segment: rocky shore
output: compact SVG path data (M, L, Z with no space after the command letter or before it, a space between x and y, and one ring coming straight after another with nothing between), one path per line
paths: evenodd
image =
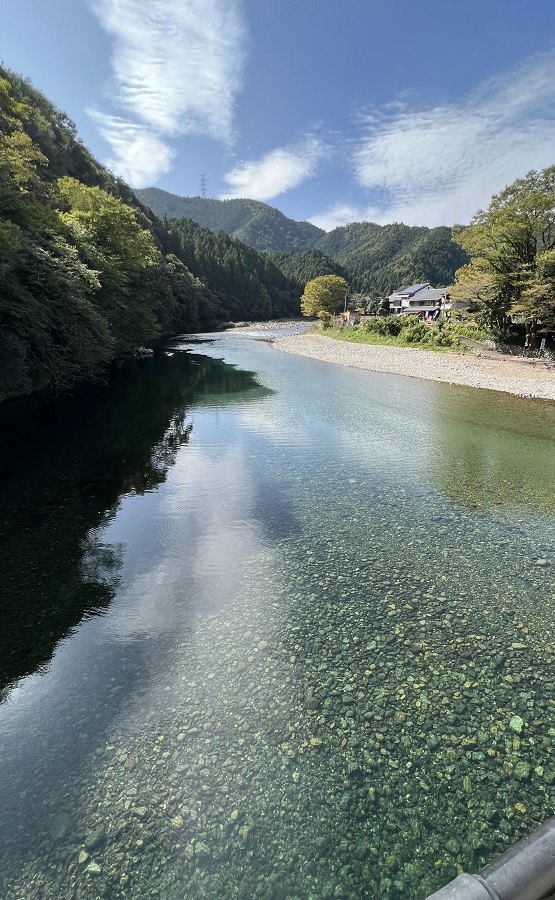
M486 358L470 354L442 352L345 342L314 333L303 333L282 337L275 341L275 346L281 351L300 355L321 361L367 370L499 391L525 397L555 400L555 369L551 361L508 358L502 355Z

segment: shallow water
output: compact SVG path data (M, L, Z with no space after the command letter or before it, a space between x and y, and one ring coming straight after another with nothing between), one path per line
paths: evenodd
M4 622L1 631L0 897L7 898L269 898L421 898L463 870L475 870L554 813L555 791L555 404L332 366L280 353L252 335L225 334L175 345L168 355L128 362L104 385L61 399L37 398L5 407L0 414L3 442L0 483Z

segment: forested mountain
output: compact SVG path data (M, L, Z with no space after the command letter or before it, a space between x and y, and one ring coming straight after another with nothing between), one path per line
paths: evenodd
M198 197L181 197L156 188L147 188L135 191L138 198L152 210L159 218L189 218L216 233L223 231L259 251L271 250L282 251L292 250L300 252L313 246L315 242L325 232L308 222L298 222L288 218L278 210L259 201L244 199L217 200Z
M64 389L79 379L99 376L116 353L128 352L165 334L209 328L233 318L254 319L299 313L299 292L295 281L288 280L269 259L226 235L216 236L192 222L161 223L135 196L129 187L99 164L78 139L72 122L24 79L0 67L0 400L48 386Z
M321 237L315 245L321 251L339 262L349 274L351 290L372 294L387 295L410 283L429 282L436 286L449 286L453 281L455 271L467 262L467 257L451 239L451 229L443 226L432 228L409 226L397 223L384 226L363 222L337 228Z
M411 227L401 224L380 225L364 222L339 227L327 233L307 222L297 222L286 217L277 209L256 201L239 199L222 201L182 197L154 188L135 191L137 196L159 216L179 217L186 216L215 232L224 231L256 249L270 251L270 258L288 277L292 277L303 287L302 277L305 270L313 272L308 278L337 273L348 280L352 291L376 295L387 295L410 283L429 282L436 286L446 286L452 283L455 271L469 260L466 254L451 241L451 229L446 227L433 228ZM309 250L320 250L329 261L325 272L320 270L317 256L294 260L292 254L304 254Z
M348 280L348 275L345 269L336 261L319 250L312 249L299 253L291 251L285 252L270 252L265 254L282 272L288 278L294 281L302 294L306 283L318 277L333 274Z
M164 238L164 249L178 256L205 284L209 285L213 297L228 320L264 320L300 314L300 294L295 280L287 278L266 255L262 254L221 232L216 235L207 228L202 228L190 219L179 219L166 221L166 234Z

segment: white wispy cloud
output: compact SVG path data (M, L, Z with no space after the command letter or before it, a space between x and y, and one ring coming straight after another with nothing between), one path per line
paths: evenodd
M89 113L96 123L99 132L112 148L114 156L107 160L107 166L134 187L144 187L152 184L160 175L170 171L175 152L170 146L143 126L125 120L115 116L111 116L91 109Z
M89 0L102 26L113 39L111 102L116 110L122 110L129 121L128 134L136 148L138 131L133 129L133 123L144 126L145 147L150 136L159 140L189 134L207 136L228 145L233 137L235 100L242 85L242 74L246 51L246 32L241 0L116 0ZM121 164L125 128L105 126L103 132L114 148L118 174L123 175ZM144 174L139 165L141 155L136 149L134 170L144 183ZM159 173L167 171L168 153L161 153ZM155 160L148 161L145 156L145 165L152 181ZM117 146L112 143L112 136L117 136ZM101 121L103 114L99 113L96 121Z
M298 186L307 179L315 175L318 165L327 153L326 145L317 137L309 137L295 146L274 149L259 160L244 161L225 174L224 179L230 188L221 195L220 199L245 198L268 201L289 190Z
M320 228L326 231L330 231L337 227L343 226L353 222L371 221L375 222L381 214L380 210L371 207L357 206L352 204L338 203L327 210L323 212L310 217L310 222Z
M408 224L429 225L467 223L478 209L487 206L492 195L531 169L540 169L555 163L555 49L532 58L512 71L489 80L462 102L415 110L402 103L366 116L363 121L365 133L353 153L353 165L358 184L368 191L369 202L352 208L353 216L382 223L400 221ZM332 209L310 219L315 224L334 221L339 211Z

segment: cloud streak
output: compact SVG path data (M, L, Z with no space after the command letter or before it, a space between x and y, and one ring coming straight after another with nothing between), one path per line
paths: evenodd
M319 163L326 155L327 149L323 142L315 137L309 137L294 147L277 148L268 153L262 159L242 162L224 175L224 180L229 186L228 190L221 195L220 199L245 198L268 201L289 190L298 186L307 179L315 175Z
M357 206L352 204L344 203L339 202L323 212L310 217L309 221L316 226L326 231L330 231L337 227L343 226L353 222L369 221L376 222L381 215L381 211L372 207Z
M111 100L115 108L124 112L127 122L97 112L95 118L115 152L114 163L119 166L117 173L123 175L121 162L125 157L125 139L127 134L135 161L132 167L135 187L148 174L152 181L155 177L155 158L149 161L136 147L141 133L144 148L151 141L158 141L161 152L159 173L165 172L172 152L160 141L187 134L207 136L228 145L233 139L235 99L242 86L242 75L246 52L246 30L240 0L148 0L90 0L92 8L104 29L113 39ZM144 169L139 168L141 159L145 161Z
M555 50L536 56L510 72L489 80L462 102L417 110L400 103L362 118L364 133L352 154L352 165L358 184L368 192L368 203L346 208L336 207L310 219L322 228L357 220L371 220L382 224L394 221L422 225L467 223L478 209L487 206L492 195L531 169L540 169L555 163Z
M157 177L170 171L175 151L154 134L141 126L118 117L104 114L94 110L89 110L89 114L96 123L99 132L111 147L114 155L111 159L107 160L107 166L134 187L143 187L151 184Z

